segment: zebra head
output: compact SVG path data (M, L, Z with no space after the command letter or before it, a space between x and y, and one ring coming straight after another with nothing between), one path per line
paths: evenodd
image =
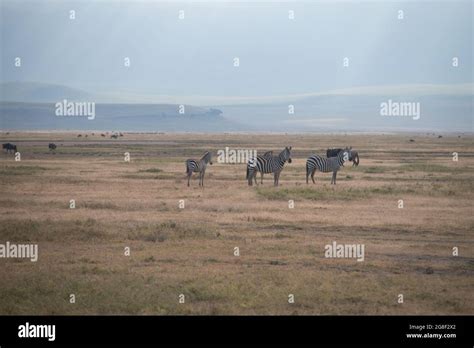
M285 147L285 149L281 152L279 156L280 160L284 163L284 162L288 161L288 163L292 163L291 155L291 151L292 147L291 146L289 147Z
M214 164L212 162L212 156L210 152L206 152L203 156L201 160L203 160L206 162L204 163L209 163L210 165Z

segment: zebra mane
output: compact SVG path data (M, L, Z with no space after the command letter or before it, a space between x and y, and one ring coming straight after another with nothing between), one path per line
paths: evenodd
M201 160L204 160L206 163L209 162L210 158L211 158L211 154L208 150L202 157Z
M268 151L264 153L263 156L264 157L272 157L273 155L273 151Z

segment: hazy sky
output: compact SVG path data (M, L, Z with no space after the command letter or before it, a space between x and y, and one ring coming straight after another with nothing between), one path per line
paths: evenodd
M81 1L77 2L1 0L1 81L32 81L62 84L94 92L189 96L272 96L318 92L364 86L395 85L447 85L472 82L473 14L472 1L356 2L279 2L239 3L218 1L194 2L155 2ZM22 68L14 68L14 57L22 57ZM459 57L459 67L452 68L452 57ZM130 57L131 67L124 67L124 57ZM75 10L76 20L69 19L69 10ZM343 67L343 57L349 57L349 67ZM295 20L288 19L289 9L295 12ZM240 58L240 67L233 67L235 57ZM404 10L404 20L398 20L399 10ZM179 10L184 10L184 19L178 19Z

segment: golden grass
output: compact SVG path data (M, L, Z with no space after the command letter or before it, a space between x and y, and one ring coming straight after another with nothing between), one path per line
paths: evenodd
M1 141L17 143L23 160L15 163L12 155L0 154L0 242L39 243L39 261L0 259L0 314L400 314L473 314L474 257L473 238L474 222L472 205L474 154L473 137L379 135L369 136L355 135L131 134L115 141L96 134L78 139L74 133L1 133ZM271 175L265 175L264 186L248 187L245 177L245 165L219 164L216 157L206 173L204 189L198 187L196 177L189 189L186 185L184 160L227 147L277 151L285 145L293 146L293 161L282 173L279 188L274 188ZM348 165L339 172L336 186L330 186L331 174L316 173L316 185L305 183L305 160L313 152L324 154L325 148L348 144L358 150L361 160L359 168ZM365 244L365 261L324 258L324 246L333 242ZM59 144L55 154L50 153L47 146L50 141ZM124 152L131 152L131 163L123 162ZM404 293L405 304L397 304L397 296ZM179 293L186 296L186 304L178 304ZM459 162L452 162L453 151L460 153ZM295 294L295 304L287 303L289 293ZM452 257L453 246L459 247L460 256ZM69 304L70 293L76 294L77 303ZM295 209L288 209L288 200L295 200ZM131 247L131 256L124 256L124 247ZM76 209L69 209L70 199L76 200ZM398 199L404 199L404 209L398 209ZM178 208L179 200L185 200L185 209ZM234 247L239 247L240 257L234 256Z

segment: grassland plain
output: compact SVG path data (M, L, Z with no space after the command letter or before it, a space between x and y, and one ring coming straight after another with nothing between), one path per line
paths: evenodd
M16 163L11 154L2 153L0 157L0 242L39 243L39 259L36 263L20 259L0 259L0 314L474 314L474 223L473 198L474 140L472 135L438 137L424 134L373 135L271 134L210 134L126 133L118 139L83 132L79 139L75 133L1 133L0 140L17 144L22 160ZM280 187L274 188L271 175L267 175L263 186L249 188L245 179L245 164L217 164L216 152L225 147L279 152L286 145L292 145L293 163L286 166L280 178ZM350 145L360 152L360 167L345 166L339 173L337 186L330 186L330 174L316 173L317 185L305 184L305 160L312 153L324 154L326 148ZM214 164L208 168L204 190L193 179L191 188L186 187L184 159L201 156L206 150L214 152ZM324 245L334 242L365 244L365 260L324 258ZM48 150L49 141L59 146L54 154ZM76 304L69 303L69 294L76 294ZM288 294L295 294L295 304L288 303ZM124 162L124 152L130 152L131 162ZM295 209L289 209L287 200L295 200ZM124 247L131 247L131 256L124 256ZM69 209L70 199L76 200L76 209ZM185 304L178 303L179 294L185 294ZM404 199L404 209L398 209L398 199ZM185 209L179 209L178 200L185 200ZM459 247L459 256L452 256L453 247ZM397 303L399 293L404 295L404 304ZM460 161L454 162L452 152L458 152ZM234 256L234 247L239 247L241 256Z

